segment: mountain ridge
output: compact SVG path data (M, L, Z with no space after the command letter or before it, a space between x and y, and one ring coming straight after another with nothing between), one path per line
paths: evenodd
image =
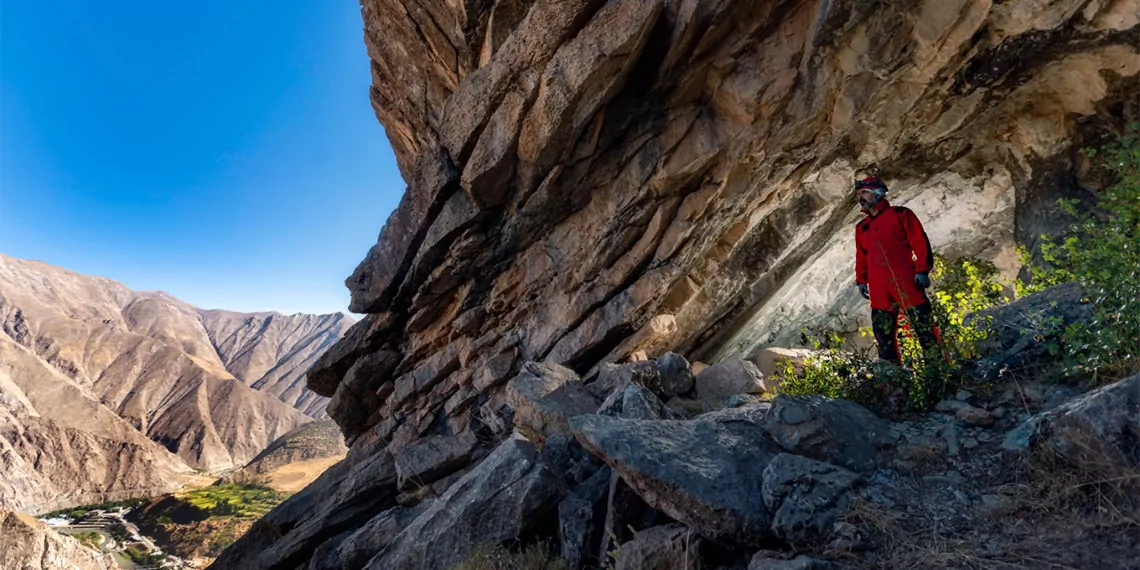
M278 437L322 417L327 400L306 389L304 371L353 322L345 313L284 315L272 310L254 314L215 309L201 309L163 292L133 291L118 281L0 254L0 449L7 451L0 483L0 503L16 510L37 511L88 502L173 491L190 479L194 469L217 473L244 466Z

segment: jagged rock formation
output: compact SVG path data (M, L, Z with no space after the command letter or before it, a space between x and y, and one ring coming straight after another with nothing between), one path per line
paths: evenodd
M0 534L3 538L4 547L0 549L0 567L15 570L55 570L59 569L88 570L112 570L120 567L109 554L98 553L84 546L78 541L53 531L44 524L25 515L0 509Z
M134 292L111 280L80 275L42 263L0 256L0 446L4 469L0 478L0 504L30 512L89 502L163 493L177 487L191 469L220 470L245 465L275 439L313 419L302 411L322 415L326 400L304 388L304 368L351 324L346 315L244 315L219 311L202 311L162 293Z
M364 2L365 38L372 61L374 107L392 142L409 188L372 249L348 282L354 311L370 313L310 371L310 388L336 401L334 417L352 439L377 426L382 440L396 432L463 431L472 418L498 406L497 389L523 360L556 362L585 373L601 361L674 349L712 361L743 355L823 314L866 311L852 286L854 203L848 188L856 172L871 171L888 180L893 199L918 211L937 250L949 255L980 254L1014 273L1013 249L1058 222L1043 213L1054 196L1082 192L1088 169L1073 149L1095 142L1117 121L1140 114L1135 98L1140 82L1136 1L993 2L974 0L863 5L851 2L578 2L436 3Z
M351 443L347 462L311 487L313 496L340 496L351 514L302 513L292 506L278 511L227 559L236 567L337 567L333 558L299 557L318 537L333 554L337 537L365 524L382 499L357 500L356 470L433 436L457 437L469 431L497 442L516 425L534 442L550 447L569 424L557 416L622 410L626 395L602 364L676 351L709 363L745 356L832 312L859 318L866 308L853 289L853 224L859 219L849 187L857 172L874 173L889 182L892 200L919 213L937 250L952 257L969 254L993 259L1007 274L1018 271L1012 249L1063 223L1046 212L1054 197L1086 196L1097 180L1076 149L1095 143L1122 121L1140 116L1140 4L1136 0L992 1L987 0L827 1L502 0L464 2L363 0L365 41L372 64L372 104L389 137L408 188L365 259L347 281L354 312L368 313L308 371L309 388L331 399L328 410ZM518 376L557 365L577 373L505 386ZM662 411L634 389L630 409L664 419ZM289 557L256 557L255 550L275 540L288 545ZM845 444L859 465L878 441ZM738 380L763 390L761 377ZM611 497L625 488L615 478ZM787 442L802 441L790 427Z

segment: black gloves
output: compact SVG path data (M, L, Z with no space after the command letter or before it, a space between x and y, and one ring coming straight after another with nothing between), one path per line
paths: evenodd
M931 286L931 280L927 272L920 272L915 275L914 284L919 289L924 290Z
M865 283L858 283L857 286L861 295L866 299L870 300L869 290L869 286Z

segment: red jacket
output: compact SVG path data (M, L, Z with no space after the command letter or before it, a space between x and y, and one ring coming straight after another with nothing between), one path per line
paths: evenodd
M888 310L897 305L904 309L926 302L925 294L914 286L914 275L919 272L928 272L932 269L933 255L930 242L917 216L909 208L891 206L886 199L881 199L874 208L878 213L873 216L869 215L856 225L856 283L868 284L871 292L871 308Z

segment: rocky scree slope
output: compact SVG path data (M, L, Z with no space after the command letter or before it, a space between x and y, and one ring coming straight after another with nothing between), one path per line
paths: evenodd
M250 315L200 310L161 293L134 292L111 280L81 275L45 264L0 255L0 416L0 445L3 468L0 503L29 513L141 494L159 494L175 488L193 468L210 471L244 465L278 437L313 419L301 410L322 414L324 399L303 388L303 366L340 335L350 323L344 315L312 316Z
M182 459L148 438L61 373L6 336L0 335L0 507L32 513L39 513L78 504L88 504L170 491L185 481L191 470Z
M241 382L259 391L270 394L310 416L318 419L326 418L325 409L327 400L306 388L305 372L323 352L340 339L354 321L342 313L324 315L298 314L288 316L275 313L238 313L230 311L197 309L197 314L213 348L225 369Z
M409 187L363 262L347 281L354 312L368 313L308 371L308 387L329 399L328 412L350 441L349 455L294 501L271 514L230 561L274 545L256 560L264 567L295 567L338 556L355 564L362 552L386 552L385 564L406 555L408 537L358 550L381 528L440 514L416 509L415 494L449 493L461 483L437 477L447 470L410 460L399 476L393 457L441 452L451 466L491 451L527 460L520 493L542 493L545 472L532 461L542 440L492 445L511 431L520 414L537 414L539 431L561 423L541 406L526 413L527 401L548 396L578 412L614 395L604 390L584 394L570 381L506 387L528 361L562 366L589 385L599 385L605 363L672 350L709 363L750 356L760 346L836 311L866 321L865 304L854 293L852 227L859 218L849 188L855 175L869 172L887 179L894 203L912 207L924 220L937 252L990 258L1009 274L1018 271L1013 249L1064 223L1047 211L1058 196L1087 197L1098 178L1078 149L1094 145L1123 122L1140 116L1140 5L1134 0L1011 1L919 0L885 3L782 1L507 0L463 2L364 0L361 9L373 83L371 98ZM336 512L312 509L329 501L352 506ZM329 546L310 554L314 540L329 540ZM385 510L394 494L406 508Z

